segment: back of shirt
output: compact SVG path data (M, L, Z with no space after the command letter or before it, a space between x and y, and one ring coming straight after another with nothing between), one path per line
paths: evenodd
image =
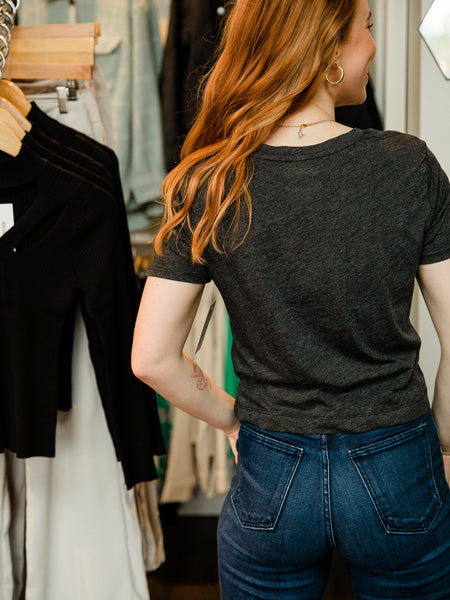
M241 380L235 405L238 418L266 429L308 433L357 432L401 423L424 414L429 407L425 383L418 365L420 339L408 320L418 264L450 258L450 189L448 180L425 144L415 138L394 132L354 131L310 147L283 147L261 146L254 154L254 173L250 187L252 199L252 222L244 243L227 256L208 249L205 266L191 265L188 257L189 239L185 231L177 242L173 238L163 258L158 256L148 274L198 283L213 278L223 295L229 313L234 340L233 363Z

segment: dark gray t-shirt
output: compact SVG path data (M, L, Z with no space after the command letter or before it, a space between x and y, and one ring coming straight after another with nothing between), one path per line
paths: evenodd
M254 154L254 173L250 186L253 211L250 230L242 246L225 256L208 248L205 265L192 265L189 258L189 236L186 228L170 241L163 257L156 257L147 274L159 277L197 283L215 280L229 312L233 337L232 359L240 381L236 402L237 418L269 430L304 433L358 432L402 423L423 415L429 407L425 382L417 362L421 340L408 319L418 265L450 259L450 182L425 144L414 137L394 132L354 131L311 147L275 147L263 145ZM199 193L198 207L193 213L194 223L203 204Z

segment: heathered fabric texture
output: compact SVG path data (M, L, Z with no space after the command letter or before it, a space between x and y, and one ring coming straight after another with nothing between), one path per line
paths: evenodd
M170 279L199 283L214 279L228 308L234 340L232 356L239 383L235 410L239 419L269 430L314 434L363 431L402 423L420 416L429 409L426 386L418 364L420 338L408 319L418 264L450 259L450 182L423 141L401 133L355 130L317 145L303 148L262 146L254 153L254 173L250 188L253 210L250 230L242 246L225 256L208 248L205 265L191 265L189 258L189 238L186 228L170 241L163 257L156 257L148 274ZM194 223L201 209L201 195L193 217Z

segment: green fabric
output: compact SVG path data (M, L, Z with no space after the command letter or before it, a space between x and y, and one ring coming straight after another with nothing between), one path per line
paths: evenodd
M227 315L228 330L227 337L227 350L225 368L225 379L224 388L226 392L235 398L236 397L237 389L239 383L239 379L236 374L233 367L231 355L231 349L233 340L231 330L229 318ZM230 446L229 452L232 457L233 453Z
M172 425L170 414L170 406L167 400L158 394L156 394L157 404L162 434L166 449L169 447ZM164 456L155 457L155 461L158 474L161 480L163 479L167 469L167 455L162 455Z
M237 396L236 395L237 389L239 383L239 379L236 374L233 367L231 355L232 340L232 336L230 324L229 317L227 318L228 324L227 347L226 361L225 368L225 382L224 387L225 391L233 397Z

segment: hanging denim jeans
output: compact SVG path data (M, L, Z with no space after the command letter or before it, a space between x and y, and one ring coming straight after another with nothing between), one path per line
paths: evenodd
M222 600L321 600L327 579L332 548L336 546L347 559L354 596L358 600L450 600L450 489L445 479L439 441L432 416L429 412L422 417L406 424L357 434L299 435L265 431L247 424L242 425L238 445L239 459L236 473L219 521L218 534L219 566Z

